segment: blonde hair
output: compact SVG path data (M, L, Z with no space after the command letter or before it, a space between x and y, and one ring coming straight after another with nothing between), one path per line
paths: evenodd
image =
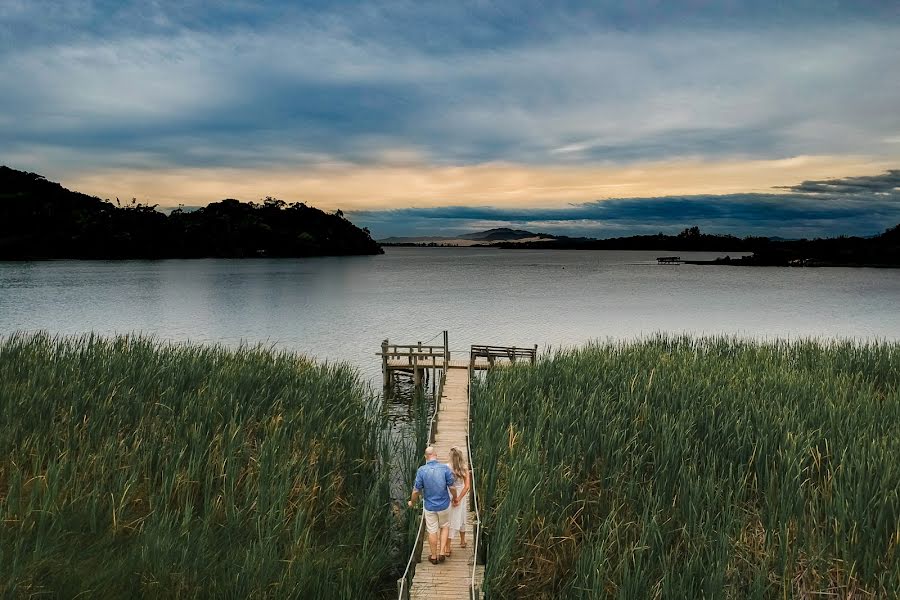
M462 453L458 448L454 447L450 449L450 466L455 478L460 479L464 479L468 468Z

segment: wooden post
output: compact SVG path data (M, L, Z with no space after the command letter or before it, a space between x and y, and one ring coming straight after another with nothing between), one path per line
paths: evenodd
M538 350L538 346L536 343L534 346L534 352L532 355L531 359L531 363L533 366L536 362L536 358Z
M432 396L434 396L436 392L437 381L438 377L437 364L437 357L433 353L433 347L430 347L429 350L433 354L430 356L431 362L431 374L430 372L432 387Z
M424 364L421 372L418 367L414 368L414 379L416 387L421 386L424 373L423 374L424 368ZM422 352L422 342L418 340L417 345L417 352L420 353ZM416 361L414 362L418 365L422 359L419 356L416 356Z
M443 333L444 347L444 369L445 373L449 365L450 357L449 345L448 338L448 331L444 329Z
M387 352L388 348L388 339L384 339L381 345L382 357L383 381L383 388L390 388L390 383Z
M421 374L418 362L419 358L417 354L412 355L413 365L413 376L414 386L417 392L421 384Z

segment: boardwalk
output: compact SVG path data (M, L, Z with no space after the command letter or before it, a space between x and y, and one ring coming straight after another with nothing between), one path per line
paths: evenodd
M419 599L480 600L484 572L484 565L476 565L477 531L480 503L474 501L478 487L478 465L473 463L468 453L467 437L470 423L469 404L469 377L473 372L522 362L536 364L538 346L529 347L472 345L467 358L460 360L458 350L453 351L458 358L452 361L447 331L443 331L443 345L436 345L420 342L413 344L391 344L387 338L381 343L381 352L375 353L381 357L385 394L389 391L396 373L410 373L417 388L430 374L432 385L442 380L438 409L432 420L429 438L437 452L439 460L448 461L450 449L455 446L463 452L473 472L473 489L466 497L467 509L467 548L460 548L458 538L451 541L452 556L443 563L432 565L429 560L430 551L422 521L419 528L420 544L412 552L403 575L397 582L399 600Z
M410 590L410 599L424 599L469 600L474 559L474 533L472 523L473 513L468 511L467 548L460 548L458 538L451 542L452 556L443 563L434 566L428 561L429 551L427 538L422 540L421 560L416 567L414 578ZM455 446L464 451L468 462L466 439L469 415L468 394L468 370L464 368L449 368L446 375L437 420L437 430L433 444L441 461L448 460L450 448ZM476 572L477 584L480 588L483 567L478 567ZM471 493L465 501L471 501Z

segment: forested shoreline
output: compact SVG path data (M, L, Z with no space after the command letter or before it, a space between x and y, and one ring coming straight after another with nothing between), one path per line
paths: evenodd
M288 257L379 254L383 252L366 229L360 229L344 217L342 212L327 213L300 202L290 204L272 197L258 202L243 202L233 199L226 199L192 211L176 209L167 214L136 200L115 203L67 189L38 175L0 166L0 260L59 259L134 259Z

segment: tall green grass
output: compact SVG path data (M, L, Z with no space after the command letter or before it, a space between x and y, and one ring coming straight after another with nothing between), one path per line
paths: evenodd
M421 511L408 510L406 504L411 492L417 468L423 463L424 450L428 443L430 428L430 421L435 406L434 397L423 388L417 388L411 384L396 382L387 396L388 407L390 414L392 454L392 470L391 493L400 522L398 544L401 559L398 568L398 577L402 575L417 537L421 516Z
M16 335L0 340L0 595L81 597L365 598L393 590L398 565L406 558L396 539L402 532L390 499L389 450L383 413L355 372L346 365L318 365L295 355L258 348L227 349L192 345L166 345L139 336L60 338L38 335Z
M486 546L486 592L489 598L745 598L900 597L900 345L889 343L811 342L756 342L717 338L659 337L636 343L599 343L547 357L535 366L493 370L473 385L473 439Z

